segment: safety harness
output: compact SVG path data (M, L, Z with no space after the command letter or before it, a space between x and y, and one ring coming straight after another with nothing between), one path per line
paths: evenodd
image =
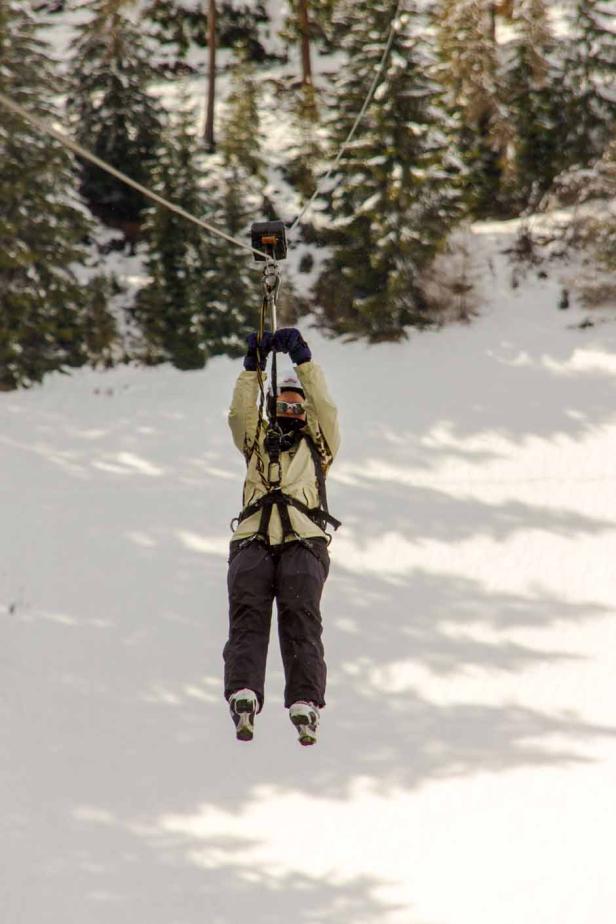
M237 542L239 547L256 539L263 541L269 548L269 526L274 506L278 510L283 532L282 545L289 539L299 542L313 551L307 538L300 536L292 526L289 507L293 507L303 514L328 536L328 545L332 537L327 531L328 525L336 530L343 524L329 513L324 471L317 446L307 433L284 434L276 419L277 375L277 363L276 350L272 351L272 387L270 400L266 402L261 353L261 346L264 336L267 315L269 315L272 332L277 330L277 298L281 283L277 260L286 258L287 250L285 225L280 221L253 224L252 236L255 258L260 262L263 251L267 256L263 273L263 295L257 339L257 358L256 369L260 395L257 432L251 449L246 452L246 460L249 465L253 451L256 456L257 470L267 492L253 503L247 505L231 524L232 532L241 522L261 512L259 530L253 535ZM281 490L282 472L280 458L282 452L294 448L302 439L306 441L314 463L319 496L319 506L312 508ZM263 412L266 404L269 421L263 442L269 461L267 475L260 449L260 435L265 422Z
M269 458L268 476L269 488L268 492L256 501L246 506L234 522L238 524L260 512L261 516L258 530L251 539L258 539L269 545L269 526L274 506L278 510L283 532L283 544L290 538L304 544L308 544L304 538L300 536L292 526L289 507L294 507L308 518L331 539L331 534L327 533L328 525L336 531L342 523L329 513L325 477L317 447L309 434L293 434L294 439L288 444L288 436L282 435L278 428L271 428L266 434L265 445ZM319 496L319 506L312 508L288 494L284 493L281 488L281 471L280 456L282 451L289 449L300 440L305 441L310 451L314 463Z

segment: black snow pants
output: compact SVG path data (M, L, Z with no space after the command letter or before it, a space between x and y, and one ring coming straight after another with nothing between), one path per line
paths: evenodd
M310 547L295 541L286 543L283 547L268 547L259 539L235 548L232 542L228 577L230 630L223 654L225 669L225 696L228 701L232 693L244 688L252 689L257 694L260 710L263 706L267 652L270 634L273 599L277 601L279 639L285 674L285 707L289 707L298 700L310 701L320 707L325 706L326 667L324 656L320 602L323 587L329 573L329 556L325 539L306 540Z

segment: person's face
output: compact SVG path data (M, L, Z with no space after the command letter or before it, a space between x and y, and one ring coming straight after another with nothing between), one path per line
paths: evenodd
M285 391L280 394L277 399L276 414L277 418L286 418L296 420L306 421L305 403L303 398L299 393L292 391ZM296 407L281 410L280 403L288 405L302 405L302 414L295 413Z

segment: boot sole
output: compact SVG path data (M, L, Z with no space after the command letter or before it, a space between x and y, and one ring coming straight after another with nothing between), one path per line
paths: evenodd
M317 739L311 735L300 735L299 740L300 745L304 746L304 747L308 746L312 746L316 744Z
M252 741L254 736L253 722L255 713L254 710L254 701L247 699L240 699L235 702L233 708L235 713L238 718L238 723L236 727L236 738L240 741Z
M240 741L247 742L253 740L254 735L252 730L248 728L238 728L236 732L236 739Z
M309 725L309 715L297 713L290 718L292 722L297 728L299 735L299 743L303 746L310 746L316 744L317 739L315 734L309 730L301 731Z

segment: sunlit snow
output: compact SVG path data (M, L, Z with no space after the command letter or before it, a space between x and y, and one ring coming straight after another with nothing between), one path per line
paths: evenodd
M616 444L614 311L604 310L587 330L577 327L587 312L557 310L565 267L552 266L543 280L531 269L514 290L506 256L518 224L476 225L469 241L483 302L474 323L409 337L405 344L343 344L306 331L340 408L344 447L330 478L330 507L345 522L332 547L333 563L323 605L329 684L320 743L312 750L301 749L281 704L283 680L275 635L272 640L266 705L253 744L237 744L221 691L221 653L226 634L226 549L229 521L238 512L244 463L231 442L224 417L240 362L218 357L201 372L130 368L50 376L40 389L0 395L0 592L2 691L0 814L2 821L2 920L10 924L110 924L270 924L287 921L362 924L612 924L616 899L612 859L616 846L614 678L616 671Z

